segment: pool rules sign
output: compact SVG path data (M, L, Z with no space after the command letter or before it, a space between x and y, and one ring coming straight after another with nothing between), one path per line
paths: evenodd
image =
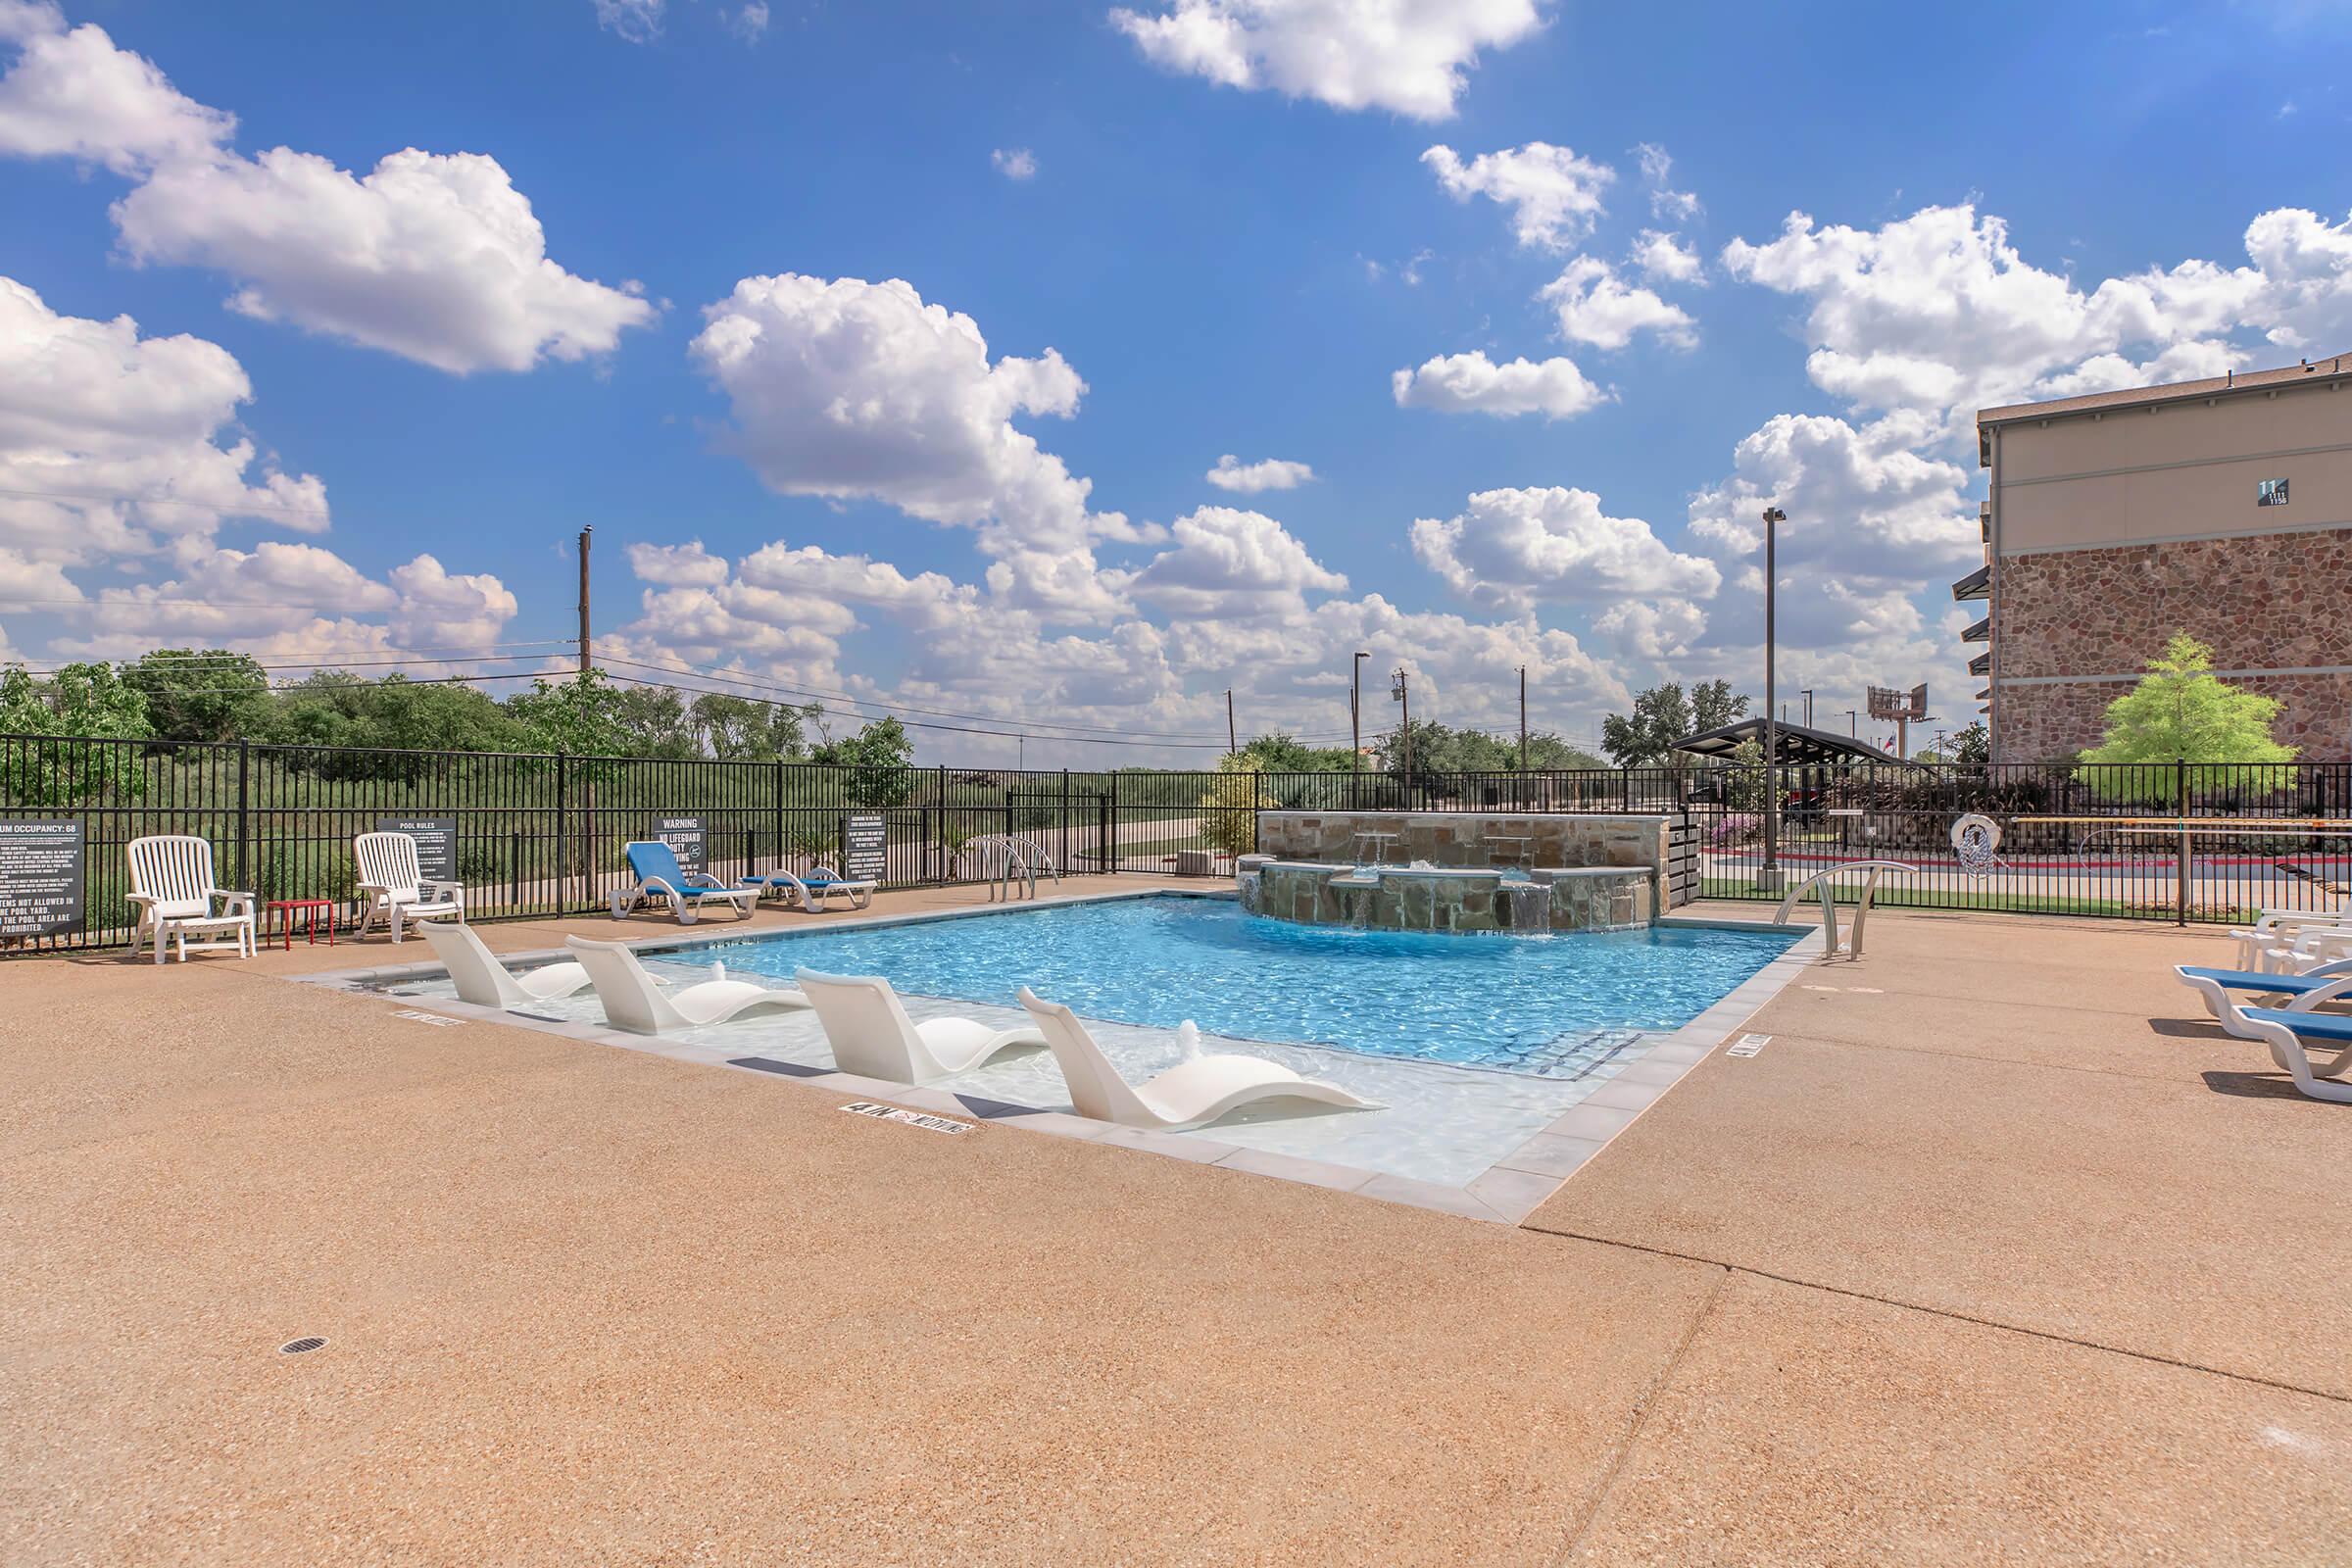
M0 939L33 938L77 930L82 922L85 902L83 826L79 820L0 820Z
M850 881L869 880L879 882L884 877L886 866L886 831L884 816L878 812L856 812L845 814L841 828L845 853L841 874Z

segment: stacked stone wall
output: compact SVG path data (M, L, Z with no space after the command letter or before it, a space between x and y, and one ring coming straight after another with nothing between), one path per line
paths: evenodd
M1995 735L1998 761L2037 761L2069 757L2101 741L2106 706L2131 689L2131 681L2067 680L2015 685L2026 678L2126 674L2141 670L2176 632L2185 632L2212 648L2217 670L2303 669L2352 664L2352 528L2004 557L1998 564L1994 619ZM2303 748L2307 760L2336 760L2352 755L2352 673L2235 676L2232 682L2282 702L2276 738Z

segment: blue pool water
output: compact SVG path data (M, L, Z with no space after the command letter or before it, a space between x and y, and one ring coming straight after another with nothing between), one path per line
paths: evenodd
M698 948L691 961L723 960L729 971L789 981L797 968L883 976L906 994L1010 1004L1023 984L1088 1017L1166 1029L1192 1018L1208 1034L1278 1043L1332 1045L1354 1052L1571 1077L1637 1032L1672 1030L1689 1021L1753 974L1800 935L1678 928L1529 938L1441 935L1307 926L1245 914L1231 901L1152 897L874 928L820 929Z

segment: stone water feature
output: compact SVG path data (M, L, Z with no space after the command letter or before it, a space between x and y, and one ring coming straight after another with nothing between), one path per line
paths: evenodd
M1238 861L1241 902L1252 912L1307 923L1441 932L1550 932L1632 929L1648 925L1664 907L1667 823L1661 816L1589 816L1546 813L1268 812L1258 814L1258 852Z

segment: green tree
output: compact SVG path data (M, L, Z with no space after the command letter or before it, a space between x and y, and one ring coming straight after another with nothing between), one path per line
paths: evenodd
M703 751L714 758L733 760L796 760L807 755L806 724L820 710L814 704L805 708L714 693L697 697L688 711L688 721Z
M1989 761L1989 740L1987 727L1983 720L1978 720L1961 730L1948 735L1940 749L1927 749L1918 754L1917 760L1966 766L1984 766Z
M1611 713L1604 718L1601 731L1601 747L1620 767L1660 765L1673 760L1672 744L1695 732L1692 707L1679 683L1665 683L1637 694L1630 716Z
M1353 766L1353 753L1346 747L1314 748L1286 733L1276 732L1258 736L1245 744L1237 756L1244 760L1239 770L1276 773L1351 771ZM1219 771L1234 771L1221 761Z
M2078 774L2103 794L2171 803L2175 797L2175 768L2166 765L2184 759L2190 788L2211 787L2224 782L2227 764L2292 761L2298 750L2274 740L2269 729L2281 705L2278 701L2229 685L2211 673L2211 650L2184 633L2175 635L2135 689L2108 705L2103 743L2081 754L2080 761L2088 765ZM2149 764L2130 772L2118 774L2096 764Z
M809 760L850 769L845 791L851 805L867 808L900 806L911 797L913 786L911 770L913 747L902 723L893 716L869 722L854 735L838 742L828 740L814 750Z
M629 755L634 735L623 717L623 694L599 670L591 668L564 681L535 680L532 691L512 697L506 706L534 750L583 757L613 757Z
M85 737L100 740L141 740L153 737L142 694L123 683L113 666L103 663L74 663L62 666L48 682L36 682L21 665L0 673L0 734L55 738ZM32 744L21 749L3 777L7 801L16 806L49 807L95 800L124 800L144 796L146 781L138 747L113 745L79 746Z
M1200 799L1200 834L1210 847L1231 857L1253 852L1258 811L1279 808L1281 802L1266 788L1247 747L1240 753L1220 757L1217 777Z
M1702 733L1731 725L1746 715L1749 705L1749 696L1734 692L1728 679L1718 678L1695 685L1690 691L1691 730L1685 733Z
M157 739L173 742L220 742L254 735L269 717L270 686L268 674L252 657L223 650L158 649L121 667L121 680L143 697L151 730Z

